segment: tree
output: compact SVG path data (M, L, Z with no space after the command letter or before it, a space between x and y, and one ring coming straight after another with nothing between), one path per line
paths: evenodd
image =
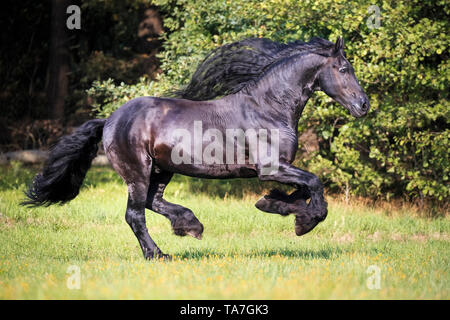
M49 83L48 89L49 111L49 115L55 119L62 119L64 116L64 111L65 99L68 93L68 85L69 83L68 74L70 70L69 65L69 55L68 42L69 42L66 25L66 9L71 3L67 0L52 0L51 26L49 68L48 67Z

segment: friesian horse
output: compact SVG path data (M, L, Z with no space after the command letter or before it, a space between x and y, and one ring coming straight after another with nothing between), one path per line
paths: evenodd
M22 204L34 206L64 203L77 197L83 180L97 152L98 144L102 138L105 152L112 166L128 185L128 200L125 218L138 240L146 259L170 257L160 250L148 233L145 218L145 208L169 218L175 235L189 235L201 239L203 226L190 209L165 201L163 194L174 173L203 178L244 178L257 177L262 181L274 181L297 188L290 196L275 189L256 203L256 207L263 211L282 215L295 214L295 232L299 236L310 231L327 216L327 204L324 199L322 183L315 175L292 165L298 146L298 121L308 100L315 91L322 91L346 108L356 118L366 115L369 109L369 99L356 79L353 68L345 56L343 39L339 37L336 44L316 37L309 41L281 44L265 39L248 39L223 46L213 52L199 65L190 82L184 89L172 92L172 97L139 97L127 102L106 119L95 119L86 122L70 135L62 137L51 150L50 155L41 173L37 174L25 194L29 199ZM261 141L270 149L270 155L276 157L270 171L265 170L267 162L260 157ZM248 133L240 140L236 135L224 145L222 138L230 131ZM239 145L245 151L240 158L234 151ZM207 149L210 157L202 157L202 151ZM191 137L200 134L193 144ZM252 143L252 137L259 143ZM276 134L268 136L269 131Z

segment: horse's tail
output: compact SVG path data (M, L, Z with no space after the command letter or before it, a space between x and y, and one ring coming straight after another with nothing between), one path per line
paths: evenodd
M32 183L25 193L28 199L20 204L24 205L37 206L54 204L58 203L62 204L75 198L78 194L83 181L92 161L96 156L98 149L97 143L101 140L106 119L95 119L86 122L82 125L72 134L62 137L55 146L51 149L49 157L44 167L43 171L35 176Z

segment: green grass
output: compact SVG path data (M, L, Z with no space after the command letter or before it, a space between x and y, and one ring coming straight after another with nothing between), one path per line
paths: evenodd
M126 200L126 187L112 170L105 168L93 168L89 173L84 187L78 197L67 205L29 209L17 205L23 197L24 183L30 180L36 170L14 166L0 169L0 299L272 299L449 299L450 221L445 215L435 219L418 217L417 212L381 210L360 205L350 205L329 199L329 214L326 220L305 236L297 237L294 232L294 216L283 217L258 211L254 205L264 189L253 180L221 181L209 181L177 176L169 185L166 194L167 199L191 208L205 227L203 240L173 236L169 221L157 214L147 211L147 225L151 235L163 251L174 256L174 261L145 261L135 238L124 219ZM81 288L72 290L67 287L70 265L79 267L81 274ZM380 272L380 289L369 289L367 283L371 278L370 266L376 266Z

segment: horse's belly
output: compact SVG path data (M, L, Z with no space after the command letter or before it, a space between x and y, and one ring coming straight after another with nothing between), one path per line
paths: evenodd
M217 178L221 179L234 178L247 178L256 177L257 173L256 169L254 165L247 165L225 164L181 164L177 165L173 164L169 165L166 163L157 163L158 166L165 170L176 173L189 176L203 178Z

